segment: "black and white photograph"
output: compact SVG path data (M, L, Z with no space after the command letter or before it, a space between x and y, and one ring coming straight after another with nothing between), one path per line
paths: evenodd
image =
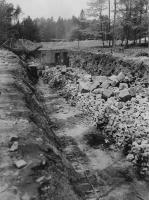
M149 0L0 0L0 200L149 200Z

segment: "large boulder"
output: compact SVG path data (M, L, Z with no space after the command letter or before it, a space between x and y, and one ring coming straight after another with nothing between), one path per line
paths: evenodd
M103 93L103 89L102 88L98 88L96 89L91 93L96 94L102 94Z
M81 80L80 82L79 80L79 91L82 93L86 93L90 92L91 84L90 82L86 82Z
M67 71L66 67L63 67L61 70L61 74L65 75Z
M120 72L117 77L117 78L119 82L123 82L125 80L125 76L123 72Z
M104 89L108 89L111 83L110 80L107 80L101 84L101 87Z
M124 102L129 101L127 100L131 100L131 96L128 89L123 89L125 90L121 90L119 94L119 99Z
M110 77L109 78L110 82L111 80L111 86L115 87L118 83L119 82L117 78L117 76L113 75Z
M123 90L128 88L128 84L126 83L120 83L119 88L119 90Z
M99 82L97 83L101 84L109 79L105 76L92 76L92 81L95 82Z
M92 91L99 87L100 85L100 84L97 80L95 81L91 84L91 91Z
M112 96L113 95L113 91L110 89L105 89L102 94L102 98L106 100Z

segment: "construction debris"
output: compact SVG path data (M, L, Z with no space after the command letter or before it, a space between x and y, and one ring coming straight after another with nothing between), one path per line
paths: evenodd
M61 95L65 96L68 101L71 105L75 105L84 113L92 117L93 121L95 121L98 128L104 130L104 134L108 137L112 137L115 141L115 148L124 149L127 145L128 141L132 140L132 143L129 143L129 150L127 154L127 159L132 162L137 167L139 161L140 173L144 175L148 172L149 174L149 136L148 138L149 131L148 127L149 121L149 104L148 91L144 84L143 80L137 80L137 78L127 74L122 71L116 75L108 76L92 76L82 69L80 68L65 68L65 73L63 73L65 67L61 66L57 66L56 68L51 68L46 70L43 76L44 80L49 83L49 86L60 90Z

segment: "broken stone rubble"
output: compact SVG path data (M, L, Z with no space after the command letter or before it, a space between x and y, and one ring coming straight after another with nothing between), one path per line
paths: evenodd
M130 144L130 149L128 153L127 159L135 165L137 165L140 155L144 160L142 165L146 167L141 167L141 173L145 174L149 169L149 161L148 148L147 148L149 141L149 136L148 138L149 131L147 130L149 122L149 102L147 94L147 88L143 88L145 87L136 81L132 86L132 80L129 78L121 71L117 76L113 75L109 77L105 76L91 76L81 69L75 68L67 68L66 71L67 76L68 77L64 78L65 82L62 87L61 93L67 95L67 100L74 105L83 112L91 116L93 120L97 122L104 120L105 119L99 119L99 116L104 116L100 114L106 109L104 108L109 108L108 122L104 124L104 134L113 138L116 142L116 148L124 148L126 142L130 139L138 145L141 146L141 152L143 151L145 154L140 153L137 148L133 148L133 144ZM61 72L63 67L58 66L60 67L49 69L48 73L50 78L48 76L49 85L53 87L51 84L55 77L59 77L61 80ZM148 142L142 144L145 139ZM69 74L70 70L71 72L70 77ZM45 75L44 78L48 78Z
M26 166L27 164L27 162L23 160L18 160L14 162L15 166L19 169L20 169Z
M121 90L119 94L119 99L124 102L129 101L127 100L131 100L131 96L128 89L123 89L125 90Z

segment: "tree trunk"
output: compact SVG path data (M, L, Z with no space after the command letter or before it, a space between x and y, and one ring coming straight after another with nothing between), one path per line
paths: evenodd
M149 3L147 3L146 6L146 15L148 16L148 20L149 20L149 16L148 9ZM149 34L149 31L147 32L148 34L145 34L145 45L147 42L147 38ZM148 31L149 29L149 24L148 26Z
M140 26L142 22L142 11L140 9ZM141 44L141 32L140 30L139 37L139 44Z
M115 37L115 33L116 19L117 5L117 4L116 0L114 0L114 18L113 31L113 49L115 49L116 42L115 40L116 38Z
M146 35L145 36L145 40L144 41L146 45L147 40Z
M149 3L148 1L147 9L148 17L148 22L149 20ZM149 21L148 23L148 49L149 47Z
M110 0L109 1L109 48L111 45L110 36L111 26L110 28L111 24L111 4Z
M129 38L127 36L126 41L126 42L125 46L128 47L128 42Z

